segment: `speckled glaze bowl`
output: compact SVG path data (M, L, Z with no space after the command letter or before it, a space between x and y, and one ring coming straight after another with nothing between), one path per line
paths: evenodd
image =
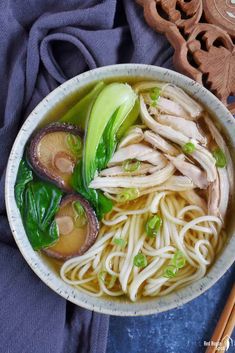
M223 250L218 258L210 269L205 277L193 284L161 298L148 298L132 304L129 300L110 300L107 298L96 298L83 293L77 289L65 283L60 279L59 275L43 255L33 250L27 238L15 200L14 195L14 186L21 157L22 157L25 145L33 131L40 125L46 114L67 97L95 81L108 78L131 77L137 77L145 79L153 79L170 82L175 84L182 88L204 105L214 116L219 121L227 136L229 141L231 153L234 158L235 144L235 122L232 116L222 103L211 93L199 84L192 80L178 73L162 68L153 66L138 64L123 64L104 67L87 72L77 76L66 82L51 93L37 106L29 116L22 127L16 139L11 152L8 163L6 177L5 193L7 212L10 225L13 235L21 253L32 269L44 283L57 293L66 299L82 307L102 313L123 316L129 316L146 315L160 312L175 308L195 298L204 292L214 284L226 271L232 264L235 259L235 217L229 217L227 230L229 235L228 240ZM234 208L234 199L231 212L232 215Z

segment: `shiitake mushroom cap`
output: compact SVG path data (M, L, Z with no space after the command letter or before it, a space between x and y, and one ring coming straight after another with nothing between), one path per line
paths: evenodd
M27 158L29 163L34 170L36 174L43 179L45 179L52 182L65 191L70 192L73 190L67 181L66 183L64 179L58 172L57 174L53 168L53 165L47 166L41 162L40 157L38 154L38 147L43 138L48 134L58 132L63 132L78 136L82 139L84 134L82 130L78 127L67 123L54 122L49 124L42 128L33 135L28 146L27 151ZM67 161L71 160L71 164L75 166L76 161L74 157L68 151L64 151L56 150L57 146L55 144L55 153L60 154L60 158L66 155ZM50 152L48 148L48 155Z
M49 256L55 258L59 260L66 260L76 256L79 256L85 253L94 243L97 237L99 229L99 223L97 219L96 215L93 209L90 205L88 201L78 194L73 193L65 196L61 199L60 207L55 217L55 221L59 217L64 217L68 216L68 206L72 207L73 202L79 201L85 212L87 222L85 230L86 231L85 238L82 232L82 228L77 228L75 227L73 231L63 235L59 234L59 238L57 242L52 246L42 250L45 253ZM82 239L76 238L75 231L78 237L83 237L84 242L78 246L78 242ZM65 209L65 212L60 213L62 209ZM68 247L72 247L68 252Z

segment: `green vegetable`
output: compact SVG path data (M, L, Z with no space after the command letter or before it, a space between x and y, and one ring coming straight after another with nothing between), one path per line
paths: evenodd
M114 238L113 241L114 244L123 248L125 247L127 243L126 240L125 240L121 238Z
M150 105L150 106L155 107L157 106L157 101L152 101Z
M21 213L24 200L24 192L27 185L32 179L33 181L33 175L32 171L29 167L27 163L24 159L22 159L19 166L16 182L15 187L15 195L16 203Z
M182 148L184 153L189 154L193 153L195 150L195 145L191 142L187 142L189 143L184 144Z
M100 81L102 82L97 83L93 89L84 97L67 112L59 121L64 122L80 126L81 128L85 129L87 120L89 116L90 112L95 100L105 85L104 82Z
M113 275L112 275L109 283L107 287L109 289L113 288L114 285L117 279L117 277Z
M116 199L118 203L124 203L135 199L139 197L140 194L138 189L136 188L125 188L124 191L117 195Z
M112 83L103 88L97 97L92 107L89 118L85 143L83 151L83 157L82 161L78 163L74 170L71 180L71 186L89 201L95 209L98 218L101 219L105 213L109 212L112 208L112 201L106 198L102 192L89 188L89 184L93 179L96 172L106 167L109 160L112 156L118 142L117 133L122 125L126 120L133 121L132 111L136 101L136 95L129 85L120 83ZM135 112L135 120L138 113Z
M155 102L159 99L161 91L162 90L158 87L154 87L156 88L152 88L150 91L150 98Z
M146 221L145 229L148 237L152 237L152 238L157 236L160 228L162 224L162 220L160 216L158 215L154 215L153 217L149 218L147 222Z
M184 256L181 251L177 251L174 255L173 259L172 260L172 265L173 265L179 269L184 267L186 262L186 260Z
M134 265L137 267L142 268L147 266L147 259L145 255L141 253L137 254L134 258Z
M167 278L171 278L175 277L178 271L178 268L172 265L169 265L169 266L165 268L163 276Z
M74 201L72 205L74 213L75 223L76 227L83 227L86 223L87 225L87 219L85 211L83 207L79 201Z
M98 275L98 279L103 283L105 283L105 279L107 272L108 271L100 271Z
M123 170L127 172L132 172L136 171L140 168L141 164L141 162L135 159L129 159L125 161L124 161L122 165Z
M184 256L181 251L178 250L174 255L170 263L164 270L163 276L167 278L172 278L176 276L179 270L185 266L186 260Z
M47 182L37 180L29 182L25 191L24 201L22 209L22 215L23 221L28 238L34 250L39 250L43 248L47 247L53 244L58 238L58 228L54 219L55 214L58 210L62 195L62 192L55 186Z
M108 213L112 208L113 204L111 200L104 196L102 192L100 191L85 187L84 182L82 175L82 161L78 162L74 169L73 173L71 177L70 183L73 189L80 193L84 198L88 200L94 209L95 209L97 217L99 220L103 218L104 214Z
M62 195L62 192L57 187L50 183L38 180L33 174L33 173L26 161L23 158L20 163L15 186L15 194L16 202L21 214L27 236L34 250L38 250L52 245L58 238L58 228L54 218L55 214L58 210Z
M222 168L226 167L227 163L225 154L224 153L220 148L216 148L213 152L213 157L215 158L216 162L216 166L220 168Z
M76 136L72 134L68 134L66 138L66 142L68 147L72 154L76 157L81 157L82 153L82 140L80 136Z
M133 109L130 112L122 124L117 132L117 139L120 140L131 126L135 123L139 115L140 108L140 104L139 99L136 99Z
M98 275L98 280L105 284L107 287L109 289L113 287L116 281L117 277L115 276L110 276L111 278L109 282L106 279L107 274L108 276L108 272L103 270L104 271L100 271Z
M83 168L82 168L85 187L88 187L91 181L92 181L97 170L104 168L114 152L117 142L116 134L120 127L131 111L136 101L136 95L129 85L120 83L113 83L108 85L100 92L92 108L89 119L83 157ZM97 151L101 152L103 158L101 164L97 159ZM99 147L100 143L106 146Z

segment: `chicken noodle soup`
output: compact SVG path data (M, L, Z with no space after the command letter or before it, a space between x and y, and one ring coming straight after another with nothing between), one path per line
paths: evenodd
M233 189L233 167L230 155L224 139L208 113L201 105L180 88L171 84L153 81L144 81L135 83L111 82L99 82L82 98L77 101L58 121L45 125L31 137L20 165L15 188L16 201L21 214L26 233L33 248L60 262L60 276L64 281L93 296L127 296L132 302L146 296L163 296L203 277L226 241L225 221L230 195Z

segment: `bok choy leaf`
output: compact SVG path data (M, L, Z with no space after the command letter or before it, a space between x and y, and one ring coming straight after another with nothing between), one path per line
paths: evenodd
M102 82L97 83L91 91L86 95L65 114L60 120L62 122L69 123L75 125L77 125L84 129L85 129L86 125L87 118L88 118L92 107L98 95L104 87L105 86L104 82L100 81Z
M56 242L59 236L58 231L54 217L59 207L62 196L62 191L52 184L38 179L33 173L25 159L22 159L20 163L15 186L15 196L17 205L20 211L27 236L34 250L39 250L49 246Z

